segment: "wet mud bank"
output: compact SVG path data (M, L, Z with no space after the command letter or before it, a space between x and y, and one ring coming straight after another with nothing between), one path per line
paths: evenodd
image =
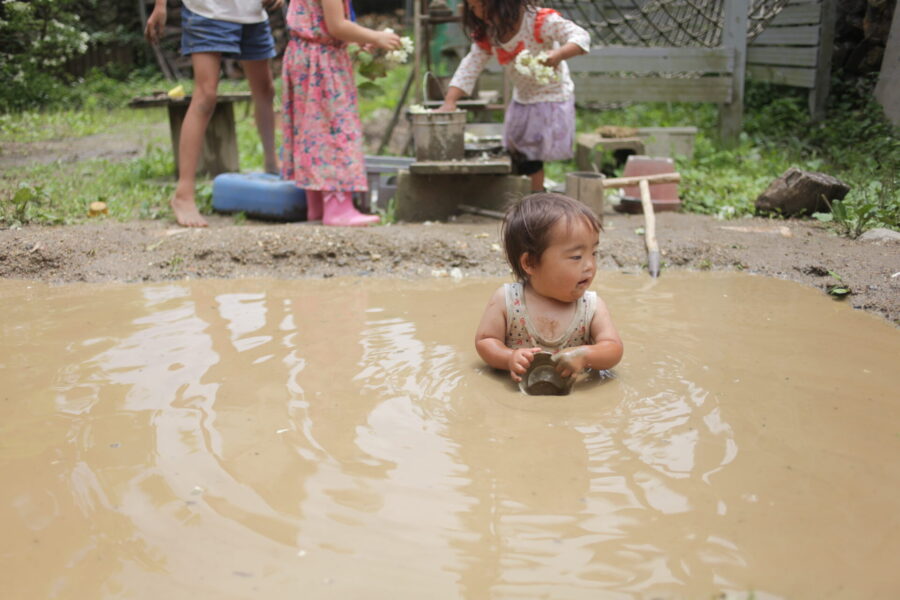
M37 280L54 283L159 281L204 278L276 277L285 279L354 276L421 278L456 276L504 276L508 273L498 241L498 221L487 218L464 216L451 223L403 224L363 229L330 228L305 224L234 223L232 218L213 216L208 230L184 230L166 222L101 222L62 227L31 227L0 231L0 277ZM705 216L665 213L657 216L658 236L663 257L663 278L667 269L736 270L796 281L822 290L838 282L830 273L837 274L853 293L843 301L884 318L896 325L900 322L900 244L894 242L862 242L839 237L816 223L759 219L721 221ZM606 217L606 230L601 237L601 269L640 272L645 261L642 236L635 232L643 223L641 216L619 215Z

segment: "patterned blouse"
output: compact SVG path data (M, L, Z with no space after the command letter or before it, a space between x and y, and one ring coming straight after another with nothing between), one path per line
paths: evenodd
M593 344L590 327L596 309L597 299L596 291L586 291L577 302L575 314L566 330L556 339L548 340L540 336L530 319L525 306L523 284L517 283L504 284L506 304L507 322L505 344L511 349L539 347L553 354L563 349L576 346Z
M559 15L556 10L540 8L526 11L519 31L507 42L495 46L485 39L475 40L453 76L450 85L462 89L467 95L471 94L479 75L494 54L514 86L513 99L519 103L528 104L542 102L560 102L570 100L574 97L574 85L564 60L557 68L559 75L557 81L543 85L512 68L516 57L522 50L527 49L535 56L542 51L550 51L569 42L575 43L586 52L590 51L590 36L586 30Z

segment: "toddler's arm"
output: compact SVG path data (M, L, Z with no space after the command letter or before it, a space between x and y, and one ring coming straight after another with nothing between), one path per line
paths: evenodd
M481 72L492 55L490 51L485 49L480 45L473 42L470 51L462 60L450 82L444 102L438 110L442 112L456 110L457 102L462 98L471 94Z
M554 12L549 14L542 25L541 31L543 38L557 42L560 46L548 53L550 57L545 61L548 66L555 67L564 60L586 53L590 51L590 34L580 26Z
M505 291L502 285L491 297L483 315L477 330L475 343L478 354L487 364L495 368L509 371L512 379L516 382L521 381L521 376L526 372L532 361L535 353L541 351L541 348L510 349L505 343L506 330Z
M591 322L591 336L594 341L592 345L577 346L563 350L554 355L554 360L557 364L557 370L562 376L566 377L579 372L586 368L590 368L599 370L608 369L619 363L623 354L623 344L604 302L598 297L595 312Z
M401 45L400 37L395 33L384 31L376 31L357 24L347 18L344 12L344 0L322 0L323 14L328 32L334 37L343 41L361 44L370 44L383 49L398 49Z

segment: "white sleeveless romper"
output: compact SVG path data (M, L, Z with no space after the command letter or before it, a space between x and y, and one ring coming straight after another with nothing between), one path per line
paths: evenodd
M597 299L596 292L587 291L577 301L575 313L568 327L557 339L549 340L542 338L537 332L530 319L525 306L523 284L517 283L504 284L507 316L506 345L511 349L538 347L553 354L563 349L576 346L593 344L590 331L590 325L596 309Z

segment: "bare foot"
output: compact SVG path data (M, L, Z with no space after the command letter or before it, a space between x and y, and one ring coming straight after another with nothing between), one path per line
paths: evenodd
M207 227L208 223L202 216L197 208L193 198L185 199L180 198L176 195L171 199L170 203L176 219L179 225L186 227Z

